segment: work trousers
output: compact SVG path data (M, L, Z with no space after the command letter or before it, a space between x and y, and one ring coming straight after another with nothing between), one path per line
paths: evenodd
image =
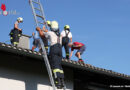
M69 42L69 38L67 37L63 37L62 40L62 47L66 48L65 49L66 54L66 58L69 59L69 45L68 47Z
M42 39L42 40L44 44L46 51L47 55L48 53L48 41L46 37L45 37L43 38Z
M50 47L49 58L50 64L54 74L55 79L56 78L64 78L64 74L61 63L62 61L62 48L61 44L56 44Z
M19 38L20 38L22 32L18 31L20 30L14 29L12 31L11 29L10 36L10 40L12 45L17 46L19 42Z

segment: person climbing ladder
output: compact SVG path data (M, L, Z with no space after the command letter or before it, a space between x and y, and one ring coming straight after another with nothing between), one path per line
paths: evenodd
M55 81L55 83L58 89L60 89L64 87L64 72L62 68L61 61L62 63L62 50L61 39L59 31L58 23L56 21L52 21L51 24L51 31L49 31L45 33L46 32L41 32L41 29L38 27L35 29L39 32L40 36L45 37L50 41L49 57L49 61L54 75Z

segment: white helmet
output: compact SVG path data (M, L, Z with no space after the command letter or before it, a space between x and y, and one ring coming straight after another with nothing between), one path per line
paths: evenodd
M17 21L22 22L23 22L23 18L21 17L19 17L18 16Z
M56 21L52 21L51 24L51 28L54 30L58 30L59 26L58 27L58 22Z

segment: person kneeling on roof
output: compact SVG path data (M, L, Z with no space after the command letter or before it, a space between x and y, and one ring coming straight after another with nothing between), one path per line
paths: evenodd
M22 28L21 30L18 26L20 22L21 24L23 22L23 18L22 17L18 17L20 18L17 18L17 20L14 25L14 29L12 29L9 35L10 35L10 41L13 46L17 46L19 42L19 37L20 37L22 33Z
M84 62L81 57L81 56L85 50L86 48L84 44L82 43L76 42L72 42L74 43L70 43L68 44L71 49L70 58L71 59L74 49L78 50L75 55L77 58L78 56L79 61L78 59L78 62Z
M64 71L63 71L61 63L62 59L62 50L61 39L59 31L58 23L56 21L52 21L51 24L51 31L45 32L41 32L41 30L38 26L36 29L38 31L39 31L40 36L42 36L48 38L48 39L50 43L49 59L50 64L54 75L55 81L55 85L56 83L57 88L63 88L64 86Z

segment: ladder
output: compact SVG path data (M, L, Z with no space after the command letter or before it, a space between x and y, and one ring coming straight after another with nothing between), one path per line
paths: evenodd
M30 6L31 6L34 18L35 19L36 27L40 27L44 25L44 23L47 29L48 27L45 23L46 21L43 8L40 2L40 0L29 0ZM42 49L43 53L42 51L42 56L44 59L45 64L47 69L50 80L53 90L56 90L56 88L53 76L50 64L48 60L48 59L44 45L44 44L41 39L40 37L40 41ZM63 89L66 90L66 88L64 85Z

